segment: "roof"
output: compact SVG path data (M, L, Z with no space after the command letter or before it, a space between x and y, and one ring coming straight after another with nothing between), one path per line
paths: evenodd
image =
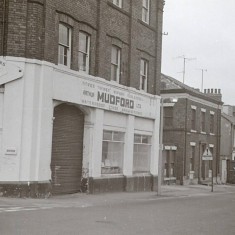
M196 89L185 84L181 82L176 79L166 75L162 74L161 75L161 94L174 93L187 93L193 96L195 96L199 98L204 99L211 102L218 104L223 104L223 102L217 99L212 97L208 94L203 93L198 89Z
M234 125L235 125L235 117L228 115L227 114L222 112L221 114L222 116L223 117L227 120Z

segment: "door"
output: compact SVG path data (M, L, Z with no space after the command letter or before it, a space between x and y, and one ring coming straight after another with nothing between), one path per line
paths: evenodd
M227 160L222 160L221 173L221 182L225 184L227 181Z
M74 193L80 191L82 171L83 140L84 120L84 116L81 110L74 106L66 104L63 104L55 107L54 112L53 135L52 146L51 173L52 171L52 194L63 194Z

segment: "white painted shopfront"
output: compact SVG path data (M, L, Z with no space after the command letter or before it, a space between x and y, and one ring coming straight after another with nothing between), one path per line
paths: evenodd
M86 177L96 179L117 177L121 176L132 177L136 175L148 175L157 176L158 172L160 101L160 97L120 85L100 78L82 74L78 72L59 67L46 62L8 57L8 61L4 67L5 72L0 74L0 85L4 84L4 88L0 88L0 144L1 148L0 163L0 185L5 182L16 184L20 182L29 184L38 183L50 183L52 179L52 170L51 166L53 134L53 122L55 122L54 109L64 104L76 107L84 116L84 126L82 144L82 174L81 178Z

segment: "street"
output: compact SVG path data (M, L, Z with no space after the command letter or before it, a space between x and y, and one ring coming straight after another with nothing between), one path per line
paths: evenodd
M24 199L0 198L0 234L8 235L13 234L35 235L40 234L47 235L62 234L97 235L101 234L126 235L147 234L152 235L156 234L165 235L175 234L176 235L208 234L215 235L227 235L235 234L235 225L234 221L235 207L235 187L233 186L222 188L215 186L215 192L211 193L209 187L203 186L199 187L171 186L166 186L163 190L162 196L157 196L155 192L135 193L124 193L96 195L90 195L80 194L55 197L48 199Z

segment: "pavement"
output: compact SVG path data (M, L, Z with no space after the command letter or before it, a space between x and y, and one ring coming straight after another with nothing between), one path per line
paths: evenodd
M214 190L215 191L211 192L211 186L201 185L190 185L186 186L174 185L163 185L161 195L158 195L157 192L123 192L113 193L91 194L80 193L74 194L65 195L57 196L53 196L49 198L44 199L26 198L25 199L19 198L10 198L0 197L0 210L1 208L5 211L9 208L14 211L25 209L26 210L33 210L39 208L47 209L54 208L58 208L79 207L83 208L86 207L108 205L112 205L124 202L128 202L129 203L138 201L155 200L163 200L171 198L174 199L185 197L192 197L209 196L223 194L235 193L235 185L214 185Z

